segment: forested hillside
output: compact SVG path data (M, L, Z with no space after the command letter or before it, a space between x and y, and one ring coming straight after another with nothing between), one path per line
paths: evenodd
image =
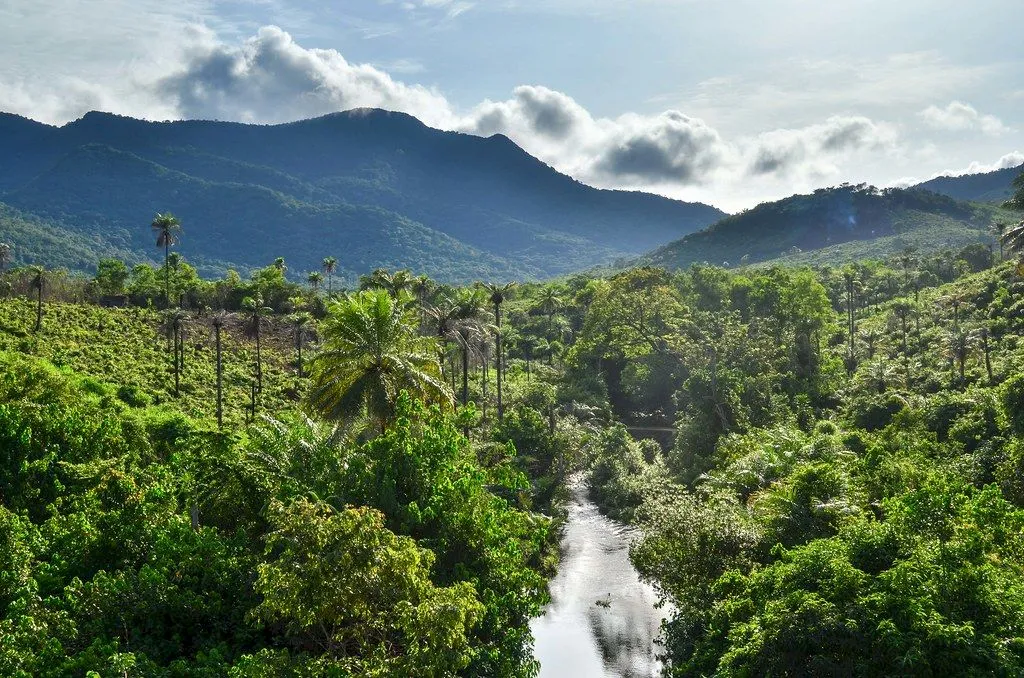
M571 479L583 479L600 510L638 530L629 557L671 610L659 645L666 675L1017 675L1024 671L1024 285L1017 258L1024 242L1024 223L1005 229L998 250L981 245L831 266L635 268L607 277L575 275L554 283L445 285L403 270L367 272L353 292L340 293L330 260L302 285L289 280L284 257L244 278L204 279L176 252L159 268L104 258L91 279L36 267L8 268L0 280L0 674L169 676L310 675L532 676L537 672L529 621L544 611ZM617 608L613 593L585 603L594 618ZM162 237L187 237L163 214L153 225Z
M359 110L284 125L266 126L197 121L154 123L94 112L59 129L0 113L0 202L74 241L109 242L132 253L132 263L153 259L152 246L140 225L169 203L186 223L195 225L185 253L204 274L220 274L230 265L246 272L282 255L302 271L314 270L324 251L347 252L338 275L352 283L361 272L380 267L408 267L448 281L469 281L482 277L546 277L640 253L713 223L725 214L715 208L634 192L596 190L557 173L502 136L483 138L434 130L407 115L376 110ZM74 259L73 246L49 248L32 262L51 266ZM0 238L13 240L20 234L5 220L0 220ZM24 241L19 253L27 253L35 243Z
M934 192L960 200L1001 203L1010 198L1014 192L1013 182L1024 170L1024 165L987 172L954 176L940 176L916 185L917 188Z
M666 268L679 269L698 262L726 266L765 261L796 254L799 263L823 263L836 264L861 258L892 256L906 247L930 251L992 241L991 231L997 221L1011 221L1012 214L995 205L964 202L930 192L913 189L879 189L864 185L843 185L760 205L744 212L725 218L708 228L666 245L643 257L641 261Z

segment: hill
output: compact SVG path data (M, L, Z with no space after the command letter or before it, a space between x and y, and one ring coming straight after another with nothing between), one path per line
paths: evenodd
M937 177L917 185L916 188L927 190L960 200L1001 203L1013 196L1012 181L1024 171L1024 165L1015 167L1001 169L985 173Z
M314 269L325 255L337 255L345 278L378 267L411 267L443 280L462 281L481 278L548 277L640 253L716 222L724 213L712 207L635 192L594 189L557 172L500 135L484 138L432 129L409 115L375 110L358 110L282 125L265 126L206 121L150 122L95 112L57 129L6 113L0 117L0 201L23 217L76 240L115 242L138 260L156 257L147 226L155 211L174 211L186 226L180 251L208 275L232 266L246 271L283 255L296 273ZM76 258L49 249L45 263ZM0 237L16 238L2 219Z
M909 246L924 251L931 251L945 247L960 247L975 242L992 242L987 228L1004 212L996 206L958 201L948 197L916 189L878 189L868 186L843 185L760 205L750 210L724 219L705 230L685 237L656 250L644 258L647 263L670 268L682 268L701 261L721 265L766 261L785 256L806 263L836 263L857 258L886 256Z

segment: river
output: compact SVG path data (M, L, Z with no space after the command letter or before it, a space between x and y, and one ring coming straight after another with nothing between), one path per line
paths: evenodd
M656 648L654 644L665 611L654 608L657 598L653 588L642 582L628 558L628 546L634 534L633 530L600 514L596 506L587 498L585 484L574 481L561 548L561 560L558 573L550 583L551 601L543 615L534 620L531 626L535 640L535 656L541 662L540 678L646 678L659 675L660 665L655 656Z

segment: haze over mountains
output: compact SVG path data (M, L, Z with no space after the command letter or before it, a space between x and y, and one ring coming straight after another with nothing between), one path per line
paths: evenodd
M295 276L317 268L323 256L336 255L348 280L376 267L409 268L452 283L480 279L543 278L636 258L673 268L703 261L719 264L760 261L813 251L828 260L885 254L899 248L957 246L985 240L990 222L1006 217L995 205L1008 197L1020 167L961 177L940 177L906 190L844 186L764 204L731 217L712 207L643 193L594 189L557 172L500 135L487 138L435 130L406 114L364 108L288 124L268 126L203 121L149 122L95 112L60 128L0 113L0 238L14 244L16 260L90 271L101 256L117 256L133 262L159 258L147 225L156 211L173 211L186 226L180 251L205 274L219 274L229 267L248 271L283 255Z
M75 251L110 251L137 259L157 257L147 223L157 211L171 211L181 218L186 232L179 250L202 270L214 273L232 265L244 269L262 266L283 255L294 273L316 269L323 256L335 255L348 277L379 267L408 267L444 280L548 277L637 255L717 221L725 214L716 208L635 192L597 190L560 174L529 155L502 135L485 138L430 129L411 116L377 110L357 110L289 124L266 126L197 121L156 123L94 112L59 129L5 113L0 118L0 203L0 235L14 241L17 252L47 260L38 239L75 241L76 247L45 263L76 266Z

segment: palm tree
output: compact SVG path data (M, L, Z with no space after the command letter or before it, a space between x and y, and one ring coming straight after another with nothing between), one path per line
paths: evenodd
M946 351L949 358L951 366L955 363L958 365L959 379L961 383L965 380L965 363L968 356L973 345L973 336L969 333L960 331L959 329L955 329L950 332L947 341L947 346Z
M419 308L419 330L422 335L426 330L426 309L427 299L433 286L433 282L427 275L420 275L415 278L412 283L411 288L415 296L416 302Z
M549 285L542 290L539 302L538 307L548 318L548 332L550 340L553 333L554 317L555 313L563 307L564 302L557 289Z
M983 353L987 377L990 385L993 383L993 373L991 361L991 349L989 339L990 337L988 327L981 327L978 331L978 337Z
M867 349L869 359L873 359L875 355L875 347L880 335L876 330L870 329L871 330L861 331L860 334L861 339L864 343Z
M34 265L27 268L30 275L30 286L37 291L37 309L35 326L33 331L37 333L41 330L42 324L42 301L45 282L45 270L42 266Z
M285 259L282 257L276 257L273 263L274 268L282 273L282 275L287 271L287 267L285 263Z
M856 277L856 272L854 268L848 267L842 272L846 294L846 303L848 331L848 352L851 358L851 361L855 360L855 350L854 341L856 333L855 314L855 294L856 288L859 282Z
M486 294L481 289L460 289L452 296L445 298L440 305L431 308L428 312L435 322L438 336L446 343L453 344L460 353L462 368L462 403L465 407L468 403L468 371L470 355L474 352L475 343L490 330L490 326L481 319Z
M503 418L503 370L502 347L502 336L501 329L502 325L501 308L503 304L508 298L516 285L513 281L502 285L489 283L484 286L489 295L489 301L494 308L495 326L496 330L494 333L497 388L497 410L499 423Z
M272 314L272 309L266 306L261 292L257 292L255 297L246 297L242 302L241 308L246 317L246 330L250 336L254 337L256 348L255 375L256 379L256 394L262 393L262 376L261 343L262 329L266 323L265 316Z
M320 331L324 347L310 362L311 387L307 399L310 408L326 419L333 421L350 421L364 414L372 419L383 434L394 415L394 406L399 393L404 390L414 397L447 405L452 403L452 393L442 379L435 340L417 335L408 294L393 298L383 290L361 292L331 305Z
M157 238L156 243L157 247L163 247L165 255L165 304L170 307L170 272L169 263L170 247L179 242L182 229L179 219L170 213L157 213L151 224L151 229Z
M404 269L391 273L386 269L378 268L369 275L361 277L360 284L360 290L381 289L386 291L393 297L397 298L401 292L414 289L416 284L415 279L409 271Z
M12 256L12 246L9 244L4 242L0 242L0 276L4 273L7 265L10 263Z
M308 273L307 282L309 283L312 293L316 295L324 279L323 275L317 271Z
M214 327L215 341L216 365L216 413L218 428L222 428L223 422L223 374L222 351L222 343L221 336L223 327L227 320L227 314L223 311L217 311L211 318L211 323Z
M167 312L166 326L168 333L173 336L173 344L174 352L172 360L172 366L174 377L174 392L176 397L180 395L180 377L183 366L183 323L186 318L185 312L180 309L174 309Z
M304 312L294 313L290 318L293 326L296 350L297 354L297 371L300 378L304 376L303 367L303 347L306 336L309 330L309 324L312 320L311 314Z
M989 231L996 236L996 240L999 247L999 260L1002 261L1004 257L1004 239L1006 232L1009 227L1008 223L1000 221L991 225Z
M332 283L333 275L337 267L337 259L334 257L325 257L322 262L322 267L327 277L328 290L327 293L329 299L332 294Z
M1000 240L1002 246L1011 253L1024 254L1024 220L1014 225L1007 227Z

